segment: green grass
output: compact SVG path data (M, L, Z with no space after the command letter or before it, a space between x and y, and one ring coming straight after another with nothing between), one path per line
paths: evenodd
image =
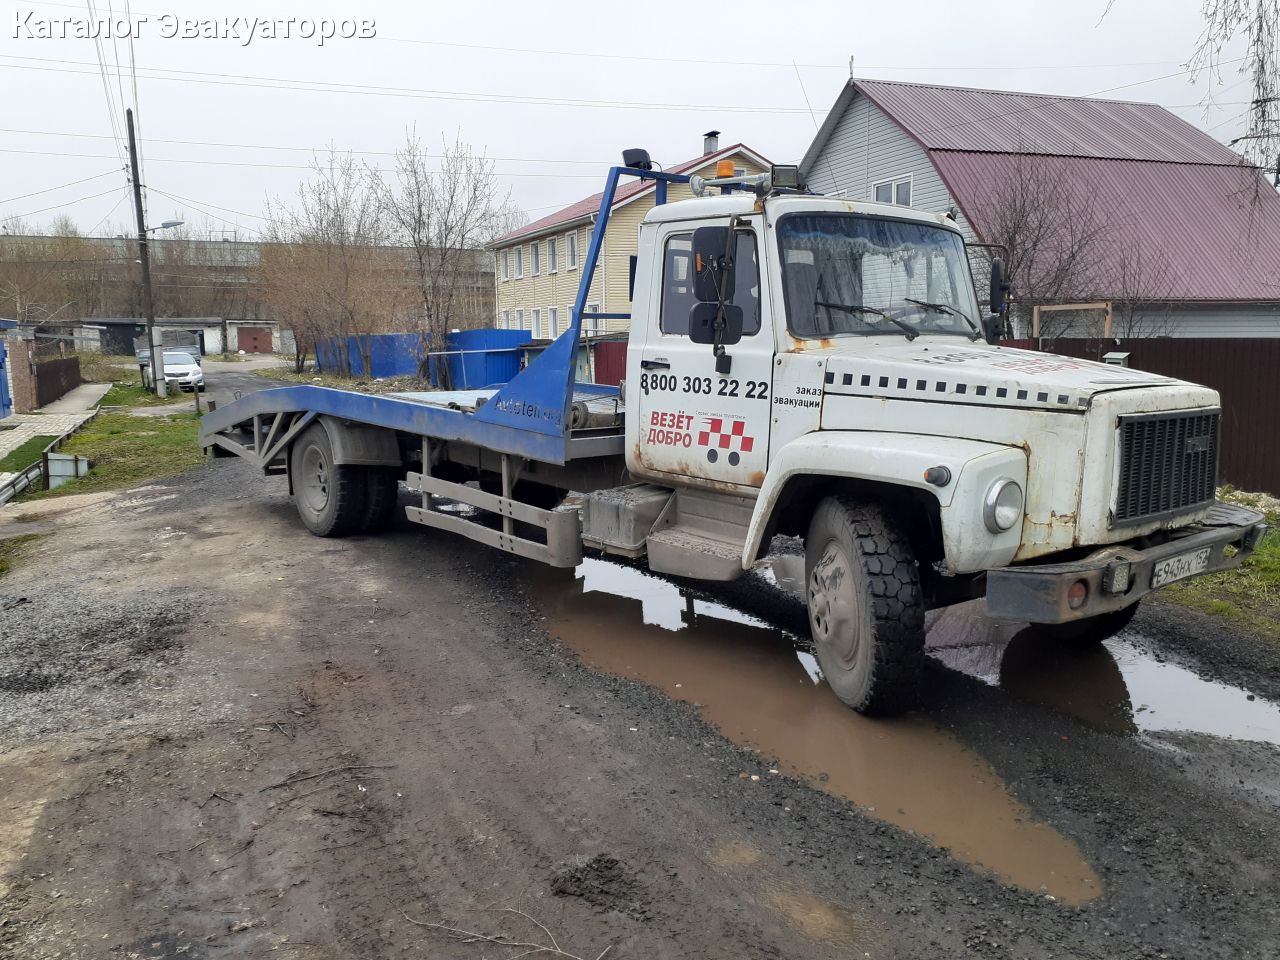
M26 546L40 538L41 534L27 534L0 539L0 576L7 574L12 568L16 560L20 558Z
M1275 499L1224 488L1218 493L1221 499L1255 507L1264 511L1269 525L1268 532L1253 554L1239 569L1200 577L1171 586L1164 592L1167 600L1204 613L1225 618L1241 624L1261 635L1280 641L1280 513Z
M203 463L204 456L197 443L198 421L194 413L183 412L165 416L136 417L125 414L102 414L62 445L61 452L87 457L91 461L92 471L88 476L73 480L54 490L40 490L30 493L31 499L94 491L117 489L184 472Z
M0 459L0 473L7 472L19 472L40 461L44 448L58 438L54 436L34 436L13 451Z
M189 395L177 389L172 390L166 398L161 398L143 388L138 379L134 379L113 381L113 386L103 398L101 402L103 406L127 406L131 407L167 405L182 402L184 399L190 401Z

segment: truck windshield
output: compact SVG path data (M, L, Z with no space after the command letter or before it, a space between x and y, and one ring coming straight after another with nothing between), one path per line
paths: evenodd
M918 334L976 335L977 306L962 238L954 231L917 222L882 219L848 214L794 214L781 219L778 232L788 323L791 334L802 339L855 335L906 335L909 339Z

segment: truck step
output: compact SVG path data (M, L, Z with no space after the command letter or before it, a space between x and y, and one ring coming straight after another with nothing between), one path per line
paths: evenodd
M648 537L648 567L655 572L666 573L712 581L729 581L737 579L743 572L741 560L744 543L725 540L696 527L675 525Z
M752 499L694 490L681 489L676 492L669 526L651 533L648 539L648 565L653 571L720 581L732 581L743 573L741 559L754 506Z

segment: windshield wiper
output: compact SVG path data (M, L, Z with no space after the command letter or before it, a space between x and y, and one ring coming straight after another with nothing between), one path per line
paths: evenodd
M853 313L874 315L890 321L904 331L909 341L919 336L919 330L910 324L895 317L879 309L864 306L820 301L815 300L813 305Z
M977 326L967 315L946 304L930 302L911 298L903 298L904 302L911 303L932 311L962 318L970 328L972 332L971 340L978 340L982 335Z

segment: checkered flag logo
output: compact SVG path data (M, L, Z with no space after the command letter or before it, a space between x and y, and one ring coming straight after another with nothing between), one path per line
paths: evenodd
M706 447L710 447L728 451L734 450L744 453L752 452L755 438L745 435L745 421L730 421L727 431L724 418L707 418L708 428L698 432L698 445Z

